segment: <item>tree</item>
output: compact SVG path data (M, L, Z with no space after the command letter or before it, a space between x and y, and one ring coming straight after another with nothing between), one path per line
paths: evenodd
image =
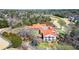
M13 26L11 27L14 28L22 26L22 23L18 23Z
M70 33L70 35L66 35L64 38L66 43L71 44L73 46L77 49L79 49L79 29L75 28L77 29L72 30Z
M23 17L22 21L24 25L31 25L30 19L24 18Z
M62 18L65 18L66 16L60 13L61 14L56 14L54 15Z
M75 25L78 26L79 26L79 20L75 20Z
M3 28L8 27L8 22L7 21L2 19L1 21L0 19L0 28Z
M3 38L4 36L7 40L11 41L12 45L12 47L16 48L17 47L21 45L22 41L22 39L18 36L16 34L4 32L2 35L3 35Z

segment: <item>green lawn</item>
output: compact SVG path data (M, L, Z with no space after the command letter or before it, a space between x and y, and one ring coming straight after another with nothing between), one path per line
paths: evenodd
M38 44L38 46L36 47L41 48L47 48L48 47L48 43L44 43L46 42Z

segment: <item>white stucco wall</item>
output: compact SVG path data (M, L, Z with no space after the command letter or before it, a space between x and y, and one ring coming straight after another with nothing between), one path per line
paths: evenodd
M51 42L52 41L56 39L56 36L54 36L50 34L45 36L44 36L43 41L48 41L50 40L49 39L45 40L47 39L44 37L50 37L48 36L54 37L50 39Z

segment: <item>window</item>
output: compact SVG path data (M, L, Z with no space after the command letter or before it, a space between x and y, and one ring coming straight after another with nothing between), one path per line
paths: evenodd
M48 36L48 41L53 41L51 40L55 37L49 36Z
M49 35L50 36L44 37L44 41L51 41L55 38L54 37Z
M44 41L48 41L48 37L44 37Z
M51 41L52 37L50 36L48 36L48 41Z

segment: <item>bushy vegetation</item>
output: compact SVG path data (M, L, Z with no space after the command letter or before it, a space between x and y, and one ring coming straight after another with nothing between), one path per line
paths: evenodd
M16 34L4 32L2 35L3 35L3 38L4 36L7 40L11 41L12 45L12 47L16 48L17 47L21 45L22 41L22 39L18 36Z
M57 17L65 18L66 16L62 14L54 14L54 16L59 16Z
M79 29L77 28L74 29L73 28L69 35L67 33L64 37L65 42L71 45L77 49L79 49Z
M12 26L12 28L16 28L22 26L22 24L20 23L15 24L17 25Z
M67 17L71 15L75 15L79 14L79 10L75 10L71 9L73 10L68 9L64 10L65 9L57 10L53 9L52 11L52 9L48 10L49 9L44 10L38 9L40 10L34 9L36 10L31 9L29 10L0 10L0 18L5 19L8 17L20 19L18 20L22 20L24 26L25 25L30 25L38 23L43 23L50 24L50 19L51 21L50 17L44 16L45 15L53 15L63 18ZM8 26L7 21L5 20L0 20L0 28L3 28ZM13 28L20 26L22 26L22 24L18 23L20 24L18 24L12 27L15 27ZM65 22L59 21L59 23L62 22L61 25ZM7 15L7 17L4 16ZM75 23L78 24L78 23L79 22ZM18 21L17 19L16 21ZM11 25L10 24L10 26L11 26Z
M65 43L62 44L58 43L50 43L52 44L50 48L52 49L59 50L75 50L75 48L71 45L69 45ZM38 44L37 48L48 48L48 46L49 48L48 43L41 43L39 44Z
M79 20L75 20L75 25L78 26L79 26Z
M0 28L3 28L8 27L8 22L7 21L2 19L1 21L0 19Z
M71 45L69 45L65 43L61 44L58 43L54 43L53 45L53 49L55 46L55 49L60 50L75 50L75 48Z
M34 16L30 18L22 18L22 21L24 25L30 25L40 23L44 23L49 24L51 19L49 17L41 16Z

